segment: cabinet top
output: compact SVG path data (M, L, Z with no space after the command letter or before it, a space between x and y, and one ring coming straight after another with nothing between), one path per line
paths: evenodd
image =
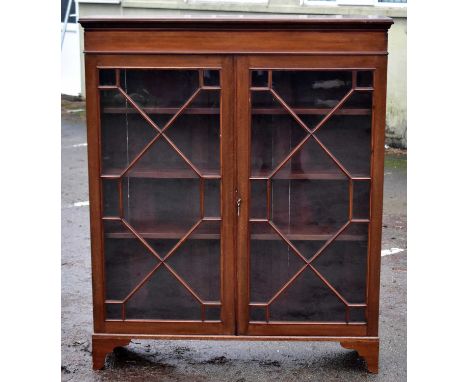
M245 30L283 30L287 29L312 30L332 29L337 30L349 29L362 30L368 29L375 30L387 30L394 23L390 17L369 16L330 15L326 16L310 15L272 15L232 14L230 15L213 15L206 17L188 15L175 17L153 18L107 17L102 16L81 18L78 22L86 29L154 29L159 30L163 29L184 30L218 30L222 29Z

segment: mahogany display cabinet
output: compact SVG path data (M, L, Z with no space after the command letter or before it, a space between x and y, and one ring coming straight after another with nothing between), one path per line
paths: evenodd
M369 372L377 372L379 347L378 326L387 56L387 32L393 20L382 17L301 16L273 17L231 17L143 19L83 18L86 82L94 319L93 362L95 370L103 367L106 354L134 339L185 339L337 341L345 348L357 350L366 361Z

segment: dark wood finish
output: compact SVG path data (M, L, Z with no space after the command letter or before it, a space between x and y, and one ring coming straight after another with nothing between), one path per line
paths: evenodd
M336 55L386 55L386 32L379 30L371 32L355 31L347 32L345 36L342 31L290 31L286 33L279 33L272 31L247 31L241 30L235 33L228 31L158 31L138 30L130 32L121 30L93 30L85 32L85 53L122 53L165 54L220 53L240 54L277 53L300 54L307 53L317 55L329 54ZM356 51L357 44L361 49Z
M88 147L94 320L93 351L93 369L104 367L105 356L117 346L125 346L133 338L161 339L275 340L328 341L340 342L343 347L356 350L366 361L370 372L378 372L378 326L382 208L387 48L387 31L393 21L388 18L293 16L275 17L250 16L244 17L137 19L107 18L90 18L79 20L85 29ZM304 274L311 272L344 304L346 315L340 320L278 320L268 303L251 301L251 240L262 245L285 245L300 266L294 276L289 275L271 301L279 297ZM305 212L286 230L274 221L292 207L271 190L274 182L330 182L335 185L345 184L349 202L346 212L347 223L341 227L304 225ZM135 229L132 222L125 217L125 182L144 187L169 181L192 182L199 181L199 201L190 204L188 199L183 201L186 209L199 208L199 221L173 223L143 222ZM128 317L125 306L128 300L159 269L165 269L200 303L201 319L157 319ZM296 105L286 99L288 95L277 91L273 71L293 71L352 72L351 90L336 106ZM198 89L185 104L145 104L123 90L127 83L119 76L137 70L179 70L198 71ZM331 243L344 243L348 246L367 245L365 302L349 302L333 284L317 270L314 262ZM330 149L314 134L334 116L342 118L371 118L370 171L350 171L334 148ZM205 298L170 265L175 253L186 244L200 245L221 239L219 300ZM150 273L137 263L131 264L127 271L148 274L126 298L107 298L105 240L116 240L122 244L133 240L155 257ZM287 148L280 133L271 137L279 142L273 150L289 152L275 168L251 171L251 135L251 118L289 118L299 126L300 146ZM102 158L104 139L100 118L122 118L141 118L136 125L151 137L135 149L138 154L127 168L104 166ZM202 136L193 135L189 156L186 147L181 149L164 135L180 116L191 118L220 118L220 169L192 162L207 152ZM153 143L159 140L167 143L185 164L185 168L142 168L137 165ZM336 165L331 169L301 169L295 156L309 141L319 146ZM252 181L266 184L266 208L264 217L250 216L251 207L257 207L249 189ZM370 212L368 217L352 216L360 201L354 198L358 181L370 184ZM205 216L209 197L205 188L209 181L220 182L220 217ZM102 181L117 185L115 196L119 206L114 212L105 214ZM220 104L216 106L192 105L192 100L205 91L220 91ZM127 104L100 107L101 95L105 92L119 91ZM347 102L355 92L372 94L372 105L349 106ZM252 93L272 94L275 105L251 106ZM308 245L326 243L313 257L307 259L296 246L298 242ZM204 84L203 70L220 70L220 85ZM166 255L158 253L149 242L178 242ZM268 71L266 84L251 85L252 70ZM115 72L115 83L98 83L101 69ZM359 84L357 71L372 71L373 84ZM252 308L265 309L265 319L257 320L249 316ZM136 210L141 215L157 206L147 198L144 207ZM348 231L352 224L369 226L367 233ZM122 311L121 318L106 317L109 306ZM207 318L207 309L221 308L217 319ZM361 319L350 320L352 308L364 312ZM104 230L104 224L123 222L120 228ZM299 193L292 202L306 203L307 199ZM309 126L308 118L323 120L317 125ZM250 233L252 222L265 225ZM220 230L203 223L221 222ZM280 170L290 161L291 168L288 173ZM192 126L205 126L201 119ZM173 98L176 89L170 89ZM272 211L273 200L277 210Z
M374 110L373 118L372 147L373 158L371 164L371 170L373 179L371 193L372 196L371 209L372 222L369 233L368 285L367 291L368 309L367 313L368 327L367 335L372 336L378 336L379 312L380 280L381 248L382 226L383 192L384 158L385 124L386 96L387 66L387 60L379 60L375 76L375 85L377 90L375 93L373 106Z
M259 336L251 335L247 336L237 335L220 335L216 336L198 335L156 334L135 334L131 335L113 334L93 334L93 369L98 370L104 367L106 356L116 348L128 345L132 339L155 340L210 340L233 341L306 341L319 342L323 341L338 342L346 349L355 350L366 362L369 372L374 373L378 373L378 356L379 342L378 338L372 337L350 337L328 336L292 336L288 335L272 336Z
M349 341L356 342L374 341L378 339L377 337L353 337L331 336L289 336L285 335L275 336L254 336L232 335L220 335L216 336L204 335L193 335L161 334L137 334L133 335L110 333L95 333L92 338L112 339L110 338L121 339L137 339L184 340L211 340L244 341L309 341L318 342L322 341L343 342Z
M250 101L249 86L248 57L238 57L236 64L236 75L237 79L236 84L236 125L244 127L238 130L237 137L237 184L238 194L244 201L243 207L240 212L238 219L237 244L237 331L238 335L247 335L248 317L249 313L248 304L248 279L249 275L248 268L248 263L245 258L250 249L248 214L250 208L249 187L248 181L249 177L250 135Z
M222 334L232 333L234 329L234 278L235 272L232 259L235 218L234 206L225 200L232 200L234 189L233 184L234 178L232 174L235 169L233 142L233 110L226 106L232 103L230 99L233 90L230 86L233 74L232 63L232 58L216 56L211 57L203 56L175 56L153 57L145 56L141 57L126 57L124 61L132 63L134 68L178 68L182 69L201 68L218 68L222 70L221 81L222 93L220 118L222 137L221 160L222 185L221 183L222 214L223 218L220 237L222 245L221 274L222 295L223 307L221 311L221 321L214 322L182 321L161 321L143 320L137 321L138 330L132 329L133 323L125 324L123 332L130 330L135 333L144 332L176 333L187 334L191 333ZM91 146L89 150L90 183L91 224L93 243L93 287L95 332L111 331L118 332L121 322L114 322L105 318L105 294L104 285L105 281L103 248L104 244L104 233L101 220L101 194L100 185L97 179L106 177L105 173L100 175L100 137L99 90L97 86L97 70L103 67L102 61L106 62L107 56L97 56L86 54L87 74L88 123L88 138ZM173 229L164 239L183 239L185 232ZM135 237L136 232L125 230L125 237ZM111 60L118 66L127 66L117 60ZM161 234L154 235L159 239ZM213 178L209 175L205 178ZM215 178L221 178L218 174ZM137 61L132 62L132 58Z
M362 357L366 362L367 366L367 370L371 373L378 374L379 356L379 339L357 339L353 340L340 341L340 343L343 348L350 349L357 351L360 357Z
M365 30L387 30L393 22L390 18L377 16L366 18L351 16L341 16L337 17L310 15L258 15L246 14L239 16L217 16L208 18L187 17L141 18L137 18L89 17L78 20L83 27L89 30L118 29L132 30L137 29L143 29L158 30L162 29L177 30L282 30L288 29L323 30L348 30L352 29Z
M98 94L96 90L96 85L98 82L96 64L96 58L92 56L86 56L85 62L86 78L87 120L88 163L90 214L92 265L93 305L93 314L94 332L103 332L104 316L104 286L103 281L104 277L103 266L101 222L101 197L99 177L100 175L100 166L99 101Z
M109 337L102 337L93 335L92 344L93 370L98 370L104 367L107 354L112 352L115 348L120 347L126 346L130 343L131 339L129 338L118 338L113 336Z
M221 277L222 275L222 282L225 286L224 293L224 304L232 309L223 309L221 318L227 323L223 334L230 334L235 331L235 279L236 271L234 259L235 247L236 217L235 206L233 202L235 199L235 175L236 171L235 138L234 111L231 107L234 97L234 89L231 87L234 80L234 61L232 57L224 57L223 60L224 69L221 80L221 85L226 91L225 96L221 100L221 106L222 112L221 116L222 134L225 136L221 140L221 156L222 162L221 167L224 179L221 185L221 213L224 219L221 233L224 245L225 260L222 264Z
M250 176L250 122L249 83L248 70L254 68L264 69L275 68L296 70L306 68L318 68L322 69L345 68L353 69L358 67L375 69L376 77L374 88L375 94L382 94L385 90L385 85L376 78L381 77L382 64L387 59L376 57L320 57L300 56L296 57L272 56L250 56L238 59L237 106L243 113L237 113L238 125L246 127L238 131L238 138L242 149L238 149L238 182L240 195L249 195L249 186L248 179L267 179L256 174ZM244 210L239 219L240 228L238 238L238 288L242 297L238 300L239 318L239 333L247 335L274 335L287 332L291 335L332 335L338 333L342 335L377 335L376 331L368 331L378 322L378 317L372 319L372 326L369 318L366 326L336 325L331 329L326 329L326 325L320 325L270 322L266 324L249 322L248 289L250 284L249 277L250 270L248 256L249 250L249 228L248 217L249 205L251 198L247 197ZM372 210L370 224L369 236L373 241L369 243L368 279L367 290L368 296L374 296L378 292L379 276L375 277L376 265L371 265L371 261L380 262L380 237L375 237L375 232L381 230L381 220L379 221L379 209L381 215L382 203L381 196L373 188L372 193ZM374 155L372 162L384 159L375 157L375 146L379 145L382 154L383 152L383 141L384 133L380 124L375 128L377 123L375 119L378 113L380 123L384 122L384 105L375 103L381 101L377 96L374 100L374 113L372 142ZM376 173L383 174L383 169L376 170L373 164L371 178L365 175L354 177L352 179L372 179L372 186L377 188L376 183L384 181L382 177L375 180ZM346 176L338 171L334 177L326 173L322 175L315 173L312 178L318 179L323 178L346 179ZM294 175L294 172L289 179L308 178L306 174ZM368 317L372 314L375 304L369 303L368 308ZM289 240L302 240L305 238L292 235L288 235ZM380 142L375 142L376 136L380 136ZM322 237L324 240L331 239L332 234L328 238Z
M335 232L331 230L322 230L311 227L311 229L304 229L300 227L295 227L296 229L288 232L287 237L291 240L299 240L303 241L308 240L325 241L334 236ZM165 225L164 226L158 227L153 226L148 228L148 230L140 231L139 233L142 237L152 239L181 239L185 233L177 226L173 227ZM189 237L191 240L214 239L219 239L221 235L215 231L209 229L199 229ZM124 239L133 237L132 233L127 230L122 230L120 231L110 232L105 234L105 237L116 239ZM277 235L266 232L251 234L251 237L257 240L281 240ZM353 241L366 240L368 236L358 235L340 235L337 240Z

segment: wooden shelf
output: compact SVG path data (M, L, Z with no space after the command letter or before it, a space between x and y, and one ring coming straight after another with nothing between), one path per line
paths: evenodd
M144 178L167 179L198 179L198 175L190 169L173 169L163 170L140 169L136 170L132 170L125 175L125 177L132 178ZM295 171L290 173L283 171L279 171L273 178L273 180L348 180L347 176L339 170L335 171L300 172ZM199 169L204 178L209 179L222 179L219 171L215 169ZM272 170L254 172L249 180L266 180ZM119 177L123 169L109 169L100 177L114 179ZM370 176L365 174L352 174L354 178L363 180L370 179Z
M179 111L180 107L142 107L142 110L147 114L168 114L173 115ZM186 108L183 112L183 114L193 114L197 115L211 114L215 115L220 113L220 108L204 107L193 107L191 108ZM126 107L106 107L101 110L105 114L135 114L140 113L132 107L124 108Z
M183 114L200 115L216 115L220 113L220 108L204 107L194 107L192 108L188 108L183 111ZM310 108L303 107L299 108L291 108L296 114L309 115L325 115L330 112L331 108ZM289 114L289 112L283 108L277 107L274 108L268 107L262 108L254 108L250 111L255 115L268 115ZM179 109L179 107L143 107L142 110L148 114L167 114L174 115ZM334 114L339 115L370 115L372 110L367 108L344 108L336 111ZM116 107L106 107L101 110L105 114L135 114L139 112L136 109L129 107L130 108Z
M168 179L198 179L198 175L191 169L171 169L163 170L140 169L136 170L132 170L125 175L125 177L132 178L145 178ZM312 172L303 172L295 171L291 172L279 171L273 178L273 180L347 180L348 178L344 173L337 169L336 171L326 171L320 170ZM198 168L204 178L209 179L222 179L219 170ZM250 180L266 180L273 170L263 170L255 172L250 176ZM114 179L119 177L123 169L108 169L100 178L109 178ZM352 174L353 179L366 180L370 180L370 176L366 174Z
M198 175L194 171L187 169L159 170L142 169L128 172L124 177L131 178L144 178L167 179L198 179ZM340 171L295 172L288 173L280 170L272 179L275 180L347 180L348 178L345 174ZM217 170L211 169L199 169L204 179L221 179L221 175ZM114 179L118 178L123 170L115 169L111 169L102 174L100 178ZM250 176L250 180L266 180L272 170L255 172ZM352 178L360 180L370 180L370 176L365 174L352 174Z
M161 170L139 169L137 170L131 170L124 176L130 178L143 178L166 179L199 179L198 175L191 169L175 169ZM220 179L221 176L218 170L212 169L199 169L204 178L209 179ZM109 169L105 174L101 175L101 178L117 178L121 173L124 169Z
M330 112L331 108L316 108L301 107L297 108L291 108L296 114L309 115L325 115ZM336 111L333 115L371 115L371 109L363 108L344 108ZM273 114L289 114L289 112L283 108L254 108L251 110L252 114L264 114L268 115Z
M185 230L180 229L174 229L170 230L163 227L155 227L151 229L149 228L140 231L136 230L144 239L156 239L179 240L186 234L190 227ZM219 228L217 233L213 227L206 228L202 226L189 236L189 239L198 240L213 240L220 239ZM105 238L120 239L131 239L136 237L132 233L127 230L123 231L105 233Z
M278 228L290 241L326 241L334 236L338 229L332 229L329 227L308 226L304 225L299 227L291 227L287 228L278 226ZM282 240L280 236L268 225L265 223L252 223L256 225L255 232L251 234L251 240ZM335 239L338 241L367 241L367 235L348 234L341 234Z
M281 179L279 180L347 180L348 178L344 173L337 169L336 171L326 171L320 170L312 172L302 172L296 171L288 172L280 170L272 179L275 180ZM261 171L255 172L250 176L250 180L264 180L268 177L272 170ZM354 178L364 179L369 178L370 180L370 175L360 174L352 174Z
M282 233L290 240L295 241L325 241L329 239L336 233L337 229L333 230L332 229L303 226L299 228L292 227L288 230L279 228ZM184 236L190 227L185 229L174 227L158 226L156 227L147 227L136 231L144 238L147 239L167 239L178 240ZM219 226L215 225L202 225L196 231L189 236L189 240L213 240L220 239ZM280 236L274 232L265 224L253 223L258 225L255 230L251 235L251 240L282 240ZM106 238L117 239L131 239L136 237L126 229L121 231L111 232L104 233ZM367 235L342 234L335 240L342 241L367 241ZM259 229L259 225L264 227Z

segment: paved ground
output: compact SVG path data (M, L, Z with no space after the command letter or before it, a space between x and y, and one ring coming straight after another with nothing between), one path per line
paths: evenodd
M108 358L106 369L98 372L92 372L91 365L90 341L92 330L91 282L88 207L73 204L88 200L87 180L86 139L83 104L62 101L62 324L62 381L211 381L380 381L406 381L406 251L382 257L381 306L380 333L381 339L380 373L376 376L367 374L363 364L354 351L345 350L336 343L264 342L172 341L133 341L128 348ZM406 249L406 154L390 150L386 156L383 249L400 248Z

